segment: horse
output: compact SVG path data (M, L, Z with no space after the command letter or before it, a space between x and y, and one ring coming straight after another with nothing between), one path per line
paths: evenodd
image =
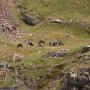
M19 43L17 46L17 48L23 48L23 44Z
M30 40L27 41L28 45L33 46L34 46L33 42Z
M60 46L65 44L61 41L59 41L58 44Z
M54 40L50 42L49 41L49 46L54 46L58 45L58 41Z
M50 42L49 41L49 46L55 46L59 45L60 46L65 44L61 41L54 40Z
M38 46L42 46L45 45L45 41L43 40L39 40L38 45Z

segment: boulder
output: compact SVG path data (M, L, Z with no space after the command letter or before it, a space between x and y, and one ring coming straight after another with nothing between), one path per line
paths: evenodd
M52 57L57 58L63 57L69 54L69 50L67 49L62 49L62 50L55 52L48 52L46 56L48 57Z
M35 26L38 22L37 18L32 15L28 14L24 14L23 17L23 21L27 24L33 26Z
M24 56L19 54L14 54L13 57L13 61L18 62L23 60L24 58Z
M58 58L61 57L66 56L69 52L69 50L65 49L63 49L59 51L54 53L53 56L54 57Z

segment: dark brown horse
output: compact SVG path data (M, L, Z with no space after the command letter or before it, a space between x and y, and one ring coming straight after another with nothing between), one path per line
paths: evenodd
M17 46L17 48L23 48L23 44L19 43Z

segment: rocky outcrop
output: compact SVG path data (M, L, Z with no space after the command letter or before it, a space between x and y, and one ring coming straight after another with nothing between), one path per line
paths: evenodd
M24 14L22 19L25 23L29 25L34 26L40 21L36 20L38 19L36 18L32 15L28 14Z
M78 71L76 71L74 70L69 72L64 79L65 80L62 80L59 90L90 90L90 68L83 68Z
M1 69L0 67L0 81L5 81L7 77L9 72L8 73L8 69Z
M0 3L0 32L5 33L11 33L16 34L16 30L18 26L19 25L15 23L15 19L14 22L11 18L10 12L9 11L5 5L7 5L4 3L8 3L8 0L6 2L3 0L1 0Z
M14 54L13 57L13 61L18 62L23 60L24 58L24 56L19 54Z
M71 20L58 19L52 19L51 18L50 23L55 23L65 25L71 25L73 22L72 18Z
M28 90L41 90L51 82L53 82L55 80L59 79L65 75L61 72L62 70L65 66L65 64L56 64L56 65L48 69L47 74L43 75L40 76L35 79L24 77L23 80L24 85L30 89ZM26 90L27 90L27 89L26 88Z
M48 20L50 21L48 22L58 24L64 26L65 28L65 26L69 27L78 26L82 29L83 29L84 32L88 34L90 34L90 25L84 20L74 20L72 19L68 20L60 18L53 18Z
M49 57L58 58L63 57L69 54L69 50L67 49L62 49L62 50L54 52L49 52L44 56Z

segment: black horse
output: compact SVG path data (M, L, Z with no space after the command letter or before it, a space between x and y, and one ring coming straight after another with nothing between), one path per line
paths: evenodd
M17 48L23 48L23 44L19 43L17 46Z
M60 46L65 44L61 41L59 41L58 44Z

